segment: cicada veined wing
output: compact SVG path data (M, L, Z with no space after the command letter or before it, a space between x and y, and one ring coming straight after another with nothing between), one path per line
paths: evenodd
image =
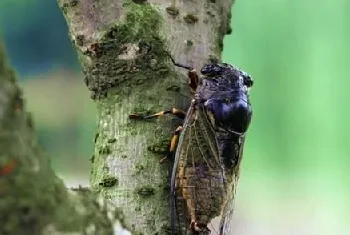
M171 181L171 212L172 228L173 234L189 235L196 234L204 235L215 234L221 234L219 223L213 224L213 219L219 220L223 214L224 210L227 206L228 198L232 198L233 187L235 184L235 174L230 170L225 169L222 161L222 141L213 128L208 116L203 106L194 102L188 111L179 140L176 152ZM244 139L238 137L231 139L233 148L232 156L237 159L235 164L239 164L242 144Z

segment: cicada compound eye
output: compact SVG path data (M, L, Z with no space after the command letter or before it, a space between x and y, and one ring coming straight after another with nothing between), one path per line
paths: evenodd
M249 88L253 86L254 85L254 81L251 76L247 75L246 76L245 75L243 79L244 81L244 85L245 85Z

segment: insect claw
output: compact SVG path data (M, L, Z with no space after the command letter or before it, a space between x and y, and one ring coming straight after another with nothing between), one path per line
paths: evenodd
M135 114L130 114L129 117L131 119L139 119L139 115Z
M166 156L162 158L159 162L161 164L165 162L167 159L168 161L168 156Z
M129 119L138 120L145 119L145 117L141 115L137 114L130 114L129 117Z
M209 232L210 234L211 230L204 224L199 223L194 220L192 220L190 224L190 229L194 232Z

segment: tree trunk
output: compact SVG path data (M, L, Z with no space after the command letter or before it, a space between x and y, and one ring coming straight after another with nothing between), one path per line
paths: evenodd
M95 151L92 159L93 163L90 182L92 189L122 208L127 226L141 234L168 234L170 229L169 214L169 164L158 164L168 145L176 120L169 125L171 117L161 118L155 121L143 122L129 121L128 115L136 112L151 113L174 107L187 108L189 94L184 71L175 68L165 52L168 51L178 62L199 68L209 61L220 61L224 35L230 32L230 24L232 0L173 1L157 0L58 0L67 21L71 38L77 50L86 77L85 82L98 108L98 126L95 138Z
M74 234L79 235L94 234L106 235L111 234L121 234L122 228L118 220L122 214L112 206L108 206L104 200L96 200L94 195L84 188L75 189L73 193L69 193L60 179L56 177L49 164L49 160L38 144L34 132L33 124L30 114L26 112L21 90L16 83L14 72L6 63L3 49L0 44L0 199L0 235L47 235Z

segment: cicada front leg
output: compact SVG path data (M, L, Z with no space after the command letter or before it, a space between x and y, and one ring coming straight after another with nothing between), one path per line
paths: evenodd
M182 119L184 119L186 115L186 112L182 111L182 110L174 108L173 108L170 110L163 111L150 115L144 116L140 114L133 114L129 115L130 120L131 119L134 119L143 120L156 118L167 114L171 114L178 117Z

